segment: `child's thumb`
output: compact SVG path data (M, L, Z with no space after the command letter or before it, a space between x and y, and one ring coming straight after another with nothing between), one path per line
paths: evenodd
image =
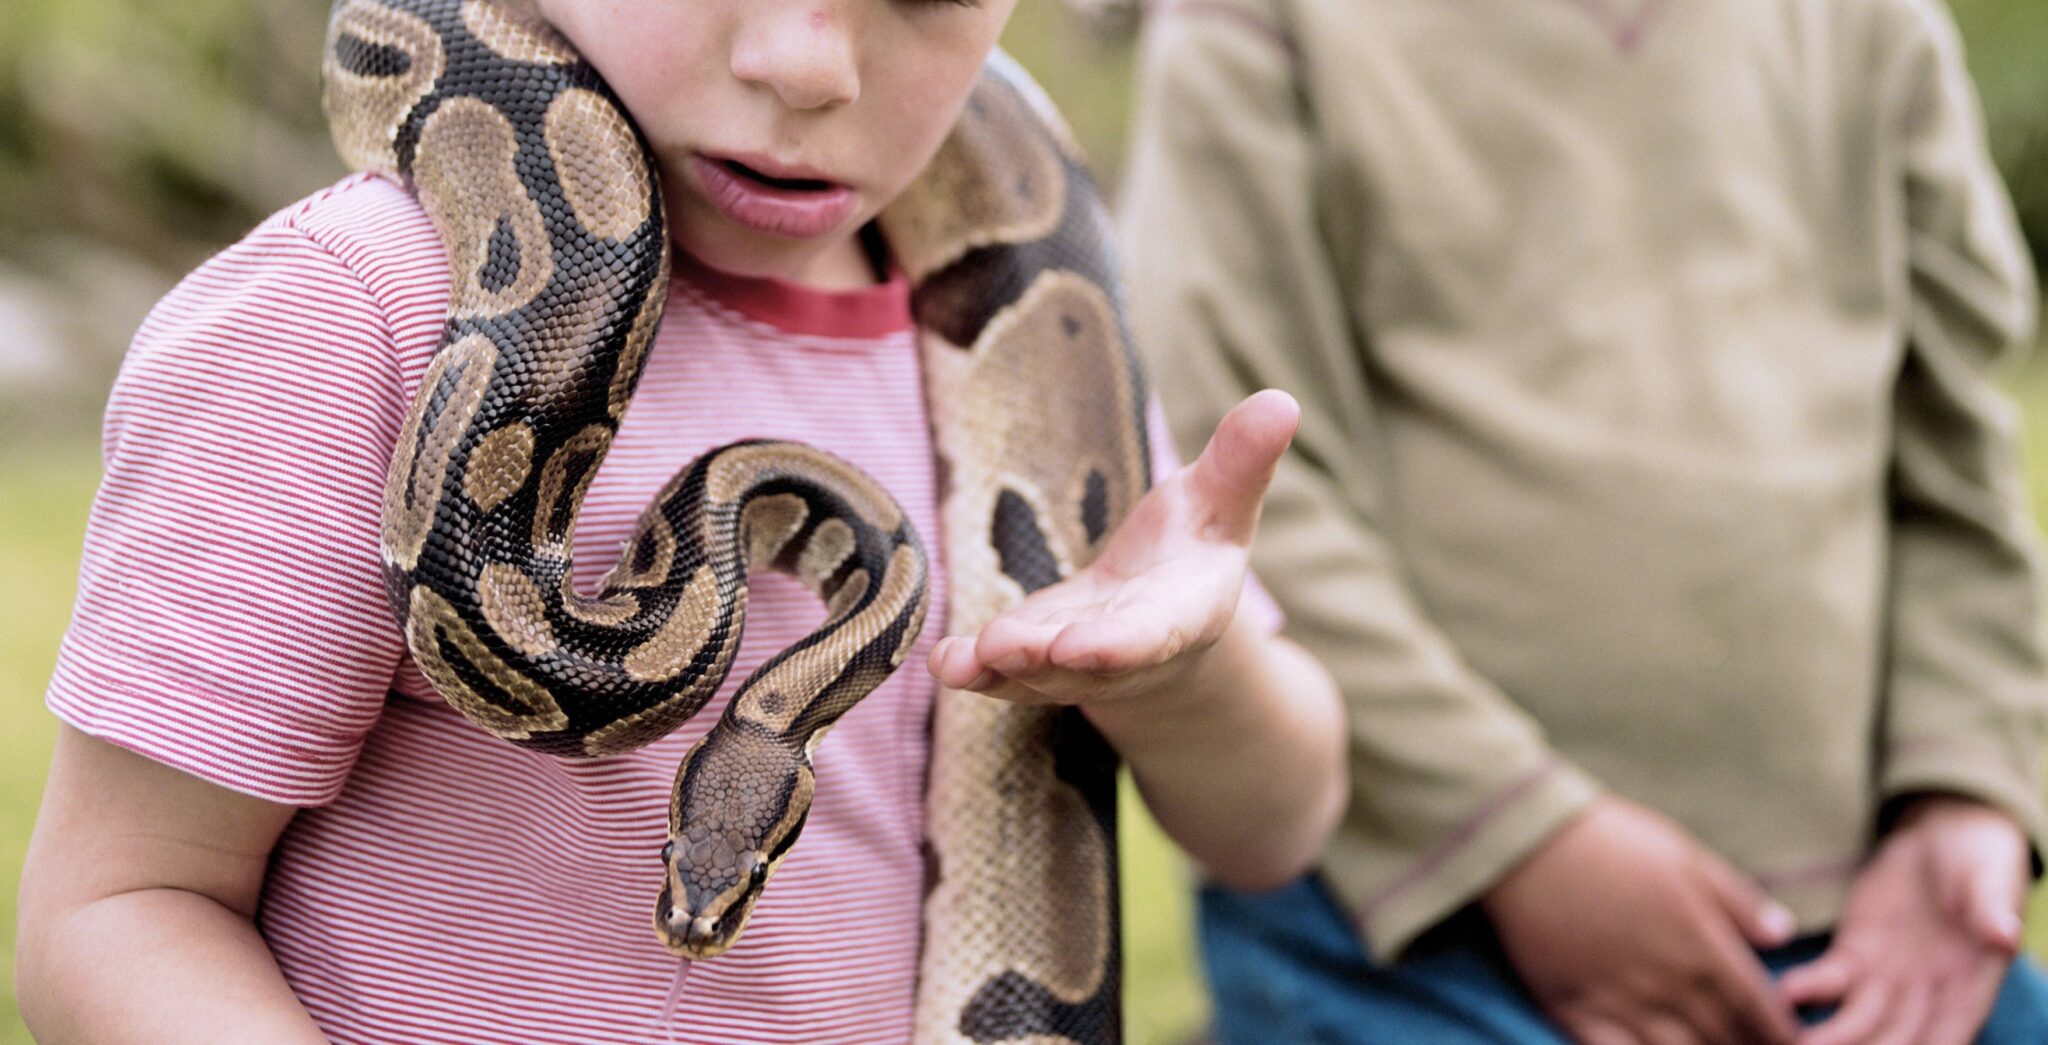
M2010 898L2013 890L1996 867L1980 866L1970 880L1968 913L1974 933L1986 944L2006 954L2017 955L2022 942L2023 923Z
M1224 416L1190 472L1191 489L1206 514L1205 533L1240 542L1248 542L1256 528L1261 502L1279 461L1291 441L1300 421L1300 407L1291 395L1276 389L1265 389L1245 399Z

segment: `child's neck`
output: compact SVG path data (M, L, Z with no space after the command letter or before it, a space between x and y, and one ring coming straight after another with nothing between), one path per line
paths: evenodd
M872 285L879 281L885 268L878 260L878 241L871 247L869 234L861 233L845 237L839 242L813 256L801 270L782 278L819 289L834 290L854 289Z

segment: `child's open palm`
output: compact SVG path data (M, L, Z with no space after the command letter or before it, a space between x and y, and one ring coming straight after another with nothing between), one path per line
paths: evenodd
M1222 635L1235 616L1263 495L1299 421L1299 406L1284 392L1269 390L1250 396L1223 418L1198 460L1163 479L1136 504L1092 564L1063 581L1040 590L989 622L977 636L947 638L934 649L929 668L942 683L1020 702L1093 705L1162 693L1180 683Z

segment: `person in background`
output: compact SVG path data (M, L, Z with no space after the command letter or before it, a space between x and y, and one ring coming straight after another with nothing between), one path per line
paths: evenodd
M2018 418L1991 373L2033 339L2036 284L1996 173L1951 18L1937 0L1751 0L1745 2L1181 0L1153 13L1123 226L1135 322L1183 444L1191 447L1243 393L1272 384L1300 397L1305 417L1273 484L1252 559L1301 642L1331 667L1348 699L1351 807L1316 876L1274 893L1203 889L1200 928L1223 1041L1960 1043L2048 1041L2048 992L2020 949L2022 902L2044 840L2042 576L2017 453Z

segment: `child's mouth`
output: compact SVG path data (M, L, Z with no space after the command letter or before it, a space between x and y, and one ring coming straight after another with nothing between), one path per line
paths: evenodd
M778 178L759 171L737 160L728 159L719 161L728 169L741 176L755 180L772 187L795 191L821 191L833 187L833 183L821 179L803 178Z
M857 199L849 186L814 176L816 172L777 167L767 161L696 153L691 156L689 165L704 198L730 220L753 231L794 238L808 238L828 233L845 221L854 208Z

